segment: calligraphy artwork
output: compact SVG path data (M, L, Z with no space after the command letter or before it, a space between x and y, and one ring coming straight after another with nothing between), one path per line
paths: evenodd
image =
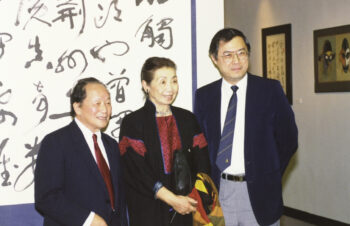
M34 203L34 172L41 142L47 134L71 122L70 96L72 88L79 79L87 77L95 77L105 84L111 95L112 113L109 126L103 131L118 141L120 126L124 117L142 106L145 100L141 87L140 74L143 62L150 56L158 56L170 58L177 64L179 81L181 92L174 104L188 109L192 109L192 80L191 49L191 1L183 0L99 0L95 1L79 0L12 0L8 1L0 1L0 191L0 206Z
M274 27L266 28L262 29L263 70L263 76L268 78L275 79L280 81L282 87L288 99L290 104L292 104L292 93L291 64L291 24L287 24Z
M279 80L285 92L286 92L286 63L285 50L286 52L285 45L285 34L278 34L274 35L270 35L266 37L266 45L267 49L266 53L267 59L267 77L270 78L274 79Z

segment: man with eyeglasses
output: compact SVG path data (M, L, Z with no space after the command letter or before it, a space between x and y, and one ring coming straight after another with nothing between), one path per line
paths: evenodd
M253 75L248 72L249 63L250 45L246 37L241 31L231 28L225 28L216 33L211 42L209 50L210 57L223 78L198 89L196 93L194 110L203 131L207 139L211 163L211 177L219 189L219 197L225 218L226 226L238 225L243 226L266 225L280 225L279 220L282 214L283 207L281 182L282 176L288 164L298 145L298 133L293 112L279 82L275 80L267 79Z

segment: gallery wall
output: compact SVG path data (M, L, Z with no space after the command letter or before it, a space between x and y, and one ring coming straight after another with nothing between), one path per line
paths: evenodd
M284 189L283 193L286 206L341 222L350 223L350 182L349 178L350 166L350 141L349 137L350 131L350 92L340 92L314 93L314 65L313 32L315 30L349 24L350 20L350 5L348 0L329 1L325 0L296 0L292 1L286 0L226 0L224 4L225 13L224 17L225 25L237 28L243 31L251 42L252 50L250 61L250 72L261 76L263 72L262 61L261 29L290 23L292 27L292 70L293 106L299 131L299 147L297 153L290 164L287 172L284 176Z

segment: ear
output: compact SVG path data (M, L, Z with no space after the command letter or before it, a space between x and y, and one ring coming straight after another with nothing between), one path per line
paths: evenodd
M144 80L142 80L142 84L143 90L146 92L144 93L149 93L146 91L149 91L149 87L146 81Z
M213 54L211 54L210 57L212 61L215 65L216 67L217 65L217 60Z
M74 102L73 104L73 108L75 112L75 113L78 117L81 113L81 104L77 102Z

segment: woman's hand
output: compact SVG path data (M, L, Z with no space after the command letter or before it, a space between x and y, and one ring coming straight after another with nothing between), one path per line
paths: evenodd
M197 203L197 201L187 196L183 196L177 195L172 206L176 212L177 212L183 215L191 213L196 211Z
M156 195L157 198L163 201L169 205L177 212L183 215L191 213L196 211L197 203L197 201L187 196L176 195L164 187L163 187L158 190L158 191Z

